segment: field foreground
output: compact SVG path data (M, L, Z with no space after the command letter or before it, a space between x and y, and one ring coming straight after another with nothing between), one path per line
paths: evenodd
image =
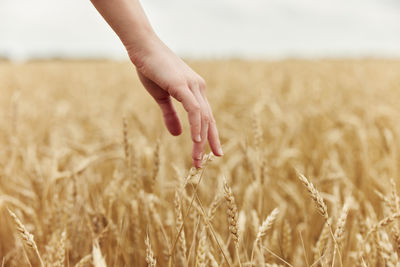
M141 86L131 64L101 61L83 62L42 61L22 64L0 63L0 260L4 266L307 266L397 266L400 253L400 203L397 191L400 181L400 61L374 60L291 61L277 62L247 62L243 61L189 62L207 81L209 98L218 125L225 154L221 159L205 155L205 168L198 170L191 169L191 145L186 116L180 106L179 110L184 126L184 135L178 138L170 136L164 127L158 107Z

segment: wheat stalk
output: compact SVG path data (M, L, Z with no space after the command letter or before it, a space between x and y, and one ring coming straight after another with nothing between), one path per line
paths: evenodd
M309 193L309 194L316 206L319 212L324 218L329 227L329 230L332 238L335 244L335 250L339 250L339 244L338 246L337 240L336 240L330 224L330 219L328 214L327 207L322 197L319 192L309 180L302 174L298 172L297 173L299 179L306 188ZM342 266L342 259L340 251L339 251L340 263Z
M145 239L146 253L146 261L148 265L148 267L156 267L156 259L154 258L154 254L152 249L149 237L149 235L147 234Z
M327 222L329 218L326 204L325 203L319 192L314 186L311 182L309 182L307 178L302 174L301 173L297 173L300 180L306 188L315 204L320 214L324 217Z
M66 231L64 230L61 234L61 236L57 247L56 260L55 266L60 267L64 267L65 263L65 257L66 239Z
M230 188L227 183L225 179L224 182L224 196L226 201L227 207L227 211L228 219L229 229L231 236L233 239L236 246L240 245L239 244L238 220L238 211L231 188Z
M196 267L205 267L206 265L206 236L205 227L202 227L202 229L200 232L199 242L196 255Z
M283 224L282 235L282 245L283 255L287 261L291 257L290 253L292 250L292 229L288 221L289 220L284 220Z
M16 215L16 214L11 211L12 210L7 209L9 213L13 220L17 230L19 232L20 236L24 243L24 244L33 249L39 260L41 266L44 267L44 264L36 244L34 240L34 236L28 232L24 225L22 223Z
M330 235L329 226L329 224L325 222L325 223L319 236L316 244L313 250L314 252L314 261L317 262L319 258L323 255Z
M88 265L88 264L92 262L92 254L89 254L79 260L79 262L74 266L77 267L84 267Z
M130 148L128 138L128 124L126 118L127 117L123 117L123 142L125 159L125 163L127 170L130 170L130 158L131 160L130 153Z
M272 227L279 213L279 209L277 208L275 208L270 214L263 222L261 226L259 227L256 238L254 242L254 243L251 254L251 263L253 263L254 255L254 251L256 246L261 242L262 238L266 236L269 231Z
M374 233L379 229L384 227L388 225L397 219L400 218L400 213L395 213L383 219L373 226L367 234L367 237Z
M212 221L221 202L221 196L218 194L216 194L213 200L210 205L209 209L208 210L208 218L211 222Z
M152 177L151 181L152 187L153 192L154 192L156 183L157 177L159 173L160 167L160 140L158 139L156 143L156 146L154 150L153 162Z
M236 251L237 256L240 267L241 266L241 262L239 252L239 240L238 219L238 211L233 194L231 189L228 185L226 180L224 178L224 195L227 205L227 213L229 229L230 233L235 245Z
M336 250L340 251L340 247L344 232L347 218L350 206L350 198L348 198L345 202L344 207L343 205L342 211L338 220L337 223L336 229L334 233L334 239L336 242L337 250L335 248L333 256L332 264L333 266L335 262Z
M187 249L186 242L185 233L183 225L183 221L181 205L181 200L179 196L179 194L176 190L175 195L174 204L175 204L176 224L177 231L182 228L182 229L179 235L179 239L178 254L181 262L185 267L186 265L186 253Z
M208 251L207 256L209 261L208 262L207 266L216 267L220 266L213 255L210 251Z
M349 200L347 200L344 205L342 211L338 220L337 223L336 229L334 233L335 238L337 241L340 246L340 243L343 238L343 235L348 214L350 206Z
M258 244L261 240L268 232L272 227L279 213L279 209L277 208L275 208L265 220L259 228L255 241L256 244Z

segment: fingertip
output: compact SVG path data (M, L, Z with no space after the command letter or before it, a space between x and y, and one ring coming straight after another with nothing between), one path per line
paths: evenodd
M220 140L218 135L218 131L215 126L216 125L214 125L209 128L208 137L209 144L212 151L215 156L219 156L220 157L224 155L221 145Z
M176 136L178 136L182 134L182 130L179 126L179 128L168 129L171 135Z
M218 147L214 152L213 150L213 154L216 156L221 157L224 155L223 151L221 147Z
M199 168L201 168L202 164L202 160L193 159L193 163L194 167L198 169Z
M217 140L213 139L210 138L209 141L210 146L211 150L215 156L221 157L225 154L224 153L222 149L221 145L218 139Z

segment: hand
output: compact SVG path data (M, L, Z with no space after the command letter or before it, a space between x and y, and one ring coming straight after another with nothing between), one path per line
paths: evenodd
M154 98L161 108L167 128L174 135L179 135L182 130L177 114L171 101L172 97L181 102L188 114L193 144L192 158L195 166L200 168L205 146L208 139L212 152L217 156L223 155L214 118L209 104L205 95L206 86L204 80L180 59L166 46L162 43L153 30L138 0L117 0L113 1L103 0L91 0L93 4L117 34L126 48L130 57L136 68L143 85Z
M215 120L211 109L205 94L206 86L205 81L158 39L155 38L150 41L144 43L141 50L136 45L134 49L127 47L128 53L132 61L136 66L139 77L144 86L160 107L163 114L164 120L167 128L172 135L176 136L181 134L182 128L176 111L171 100L171 96L181 103L188 114L193 144L192 158L195 167L201 167L202 158L207 140L214 155L218 156L222 156L223 152L221 147Z

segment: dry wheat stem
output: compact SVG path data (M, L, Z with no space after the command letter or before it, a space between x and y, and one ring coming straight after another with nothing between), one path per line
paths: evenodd
M230 266L230 264L220 243L215 233L215 231L205 211L201 201L197 193L196 188L193 187L193 184L191 184L191 186L194 192L194 194L199 205L200 214L202 214L202 215L207 227L210 231L213 236L214 239L217 244L217 245L227 264ZM195 203L194 201L193 204Z
M204 172L207 167L207 165L205 165L201 170L200 176L198 181L195 187L194 193L189 206L184 216L183 217L183 222L185 219L188 215L193 204L198 188L203 176ZM169 253L169 261L168 266L171 267L172 267L172 256L174 252L180 234L183 229L183 225L182 225L179 230L174 240L173 244Z
M291 267L293 267L293 265L292 265L286 261L282 258L280 257L268 248L264 246L261 246L261 248L266 250L275 257L281 261L285 264Z

